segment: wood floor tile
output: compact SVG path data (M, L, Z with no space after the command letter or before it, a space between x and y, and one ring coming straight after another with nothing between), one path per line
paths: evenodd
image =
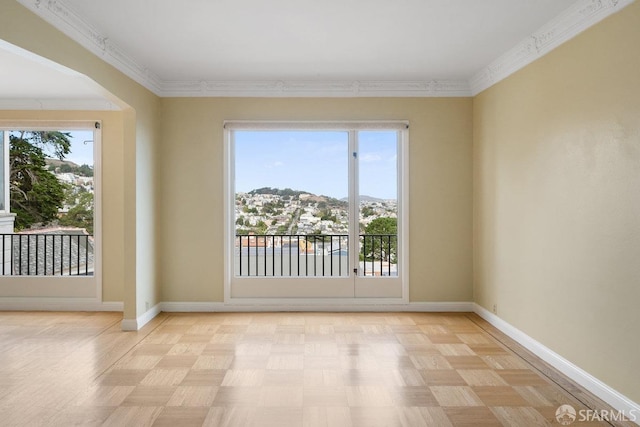
M466 382L455 369L451 369L449 370L421 370L420 374L423 378L427 386L463 386L468 384Z
M347 398L347 402L350 407L360 407L365 406L370 407L393 406L393 401L387 389L382 386L364 386L347 386L345 387Z
M468 385L475 386L496 386L507 385L507 382L499 375L494 371L489 369L467 370L460 369L458 372L462 378L466 381Z
M234 357L230 355L226 356L197 356L195 361L191 368L193 370L205 370L226 369L230 368Z
M265 370L227 370L221 383L222 386L233 387L257 387L262 385L264 378Z
M150 370L121 369L115 369L105 374L99 379L99 384L107 386L136 386L147 376Z
M527 407L492 407L490 409L497 418L501 421L503 425L516 426L551 426L551 422L541 415L536 409Z
M133 356L164 356L174 346L171 344L142 344L135 348L131 354Z
M453 427L449 418L446 414L444 408L434 406L432 407L420 407L416 408L420 413L425 422L426 426L449 427ZM411 425L407 423L406 427L411 427Z
M78 406L66 408L47 419L47 425L54 426L80 426L85 427L100 426L104 425L106 421L113 413L117 407L117 406ZM2 419L2 424L7 425L21 425L18 423L14 423L9 419L2 416L2 412L0 409L0 419ZM23 416L21 422L23 423L26 421Z
M446 356L445 358L448 363L452 369L460 370L461 369L467 370L474 369L489 369L490 366L486 363L483 357L475 356Z
M608 407L472 313L161 313L139 332L121 332L121 315L114 313L0 313L0 424L15 426L123 425L286 426L496 426L555 425L555 410L565 402L579 409ZM572 426L607 425L601 422L574 422Z
M511 355L506 355L498 354L496 355L486 355L480 356L487 365L493 369L505 369L509 370L518 369L529 369L526 363L519 358Z
M167 403L167 406L201 407L207 407L211 406L219 387L209 386L178 386L177 388Z
M218 407L211 407L203 423L203 426L210 427L245 427L251 425L255 417L256 409L257 408L233 406L222 406Z
M477 354L467 345L465 344L435 344L435 346L438 350L443 356L473 356Z
M213 369L209 370L201 369L196 370L192 368L185 376L180 383L181 386L220 386L229 371L222 369Z
M348 407L309 407L305 405L303 409L303 427L333 427L337 426L344 427L351 427L351 412Z
M345 387L337 386L317 386L313 387L303 387L303 402L305 407L345 407L349 406Z
M345 381L345 376L348 376L348 370L346 374L342 371L336 370L322 370L304 369L303 382L305 387L321 387L328 386L330 387L343 386L348 383L351 384L351 381ZM360 381L353 381L357 383Z
M143 407L120 406L108 417L102 425L106 427L138 426L151 426L162 410L162 407L155 407L151 406Z
M434 407L439 405L439 403L429 388L425 387L397 387L390 389L390 395L395 405L399 407Z
M303 407L303 386L288 386L263 386L260 390L260 396L258 406L273 407Z
M369 407L365 408L351 408L351 425L354 427L400 427L402 424L397 409L393 407Z
M472 388L475 393L482 401L485 405L490 407L495 406L530 406L529 402L516 390L512 387L508 386L474 386Z
M260 387L229 387L223 386L218 389L212 404L214 406L230 407L237 406L244 406L257 407L260 397Z
M471 387L461 386L432 386L430 389L440 406L447 407L470 406L483 406L483 403L475 393Z
M448 408L444 408L445 413L455 427L498 427L504 426L497 417L493 414L489 408L485 407L450 407ZM530 426L526 424L520 425L516 424L505 424L508 426L519 427Z
M187 408L181 407L165 407L154 421L152 425L154 427L174 427L178 425L181 427L198 427L202 426L209 412L209 407L191 407Z
M177 388L173 386L142 386L142 385L134 388L128 396L123 401L121 406L149 406L158 407L165 406Z
M303 386L305 383L305 374L301 375L301 372L298 370L265 370L264 374L263 383L261 383L265 386Z
M112 386L96 385L88 388L82 395L77 398L76 403L77 406L110 406L115 407L120 405L124 400L135 388L135 386Z
M154 367L161 368L185 368L189 369L193 367L199 356L191 355L168 355L163 357L162 357Z
M543 393L541 393L538 387L530 386L514 386L513 389L527 402L526 406L539 407L549 406L550 407L555 405L551 401L547 399Z
M172 368L162 369L158 368L150 371L140 384L144 386L175 386L179 385L189 372L189 370L184 368Z
M438 355L413 355L409 357L416 369L444 369L449 370L453 368L445 356L437 354Z
M147 369L149 370L154 368L162 359L162 355L140 355L136 356L132 355L126 357L122 359L116 363L115 367L119 369L142 370Z
M508 384L513 385L547 385L548 381L535 372L530 370L522 369L518 369L514 370L508 369L510 370L499 370L495 371L498 375L504 379Z

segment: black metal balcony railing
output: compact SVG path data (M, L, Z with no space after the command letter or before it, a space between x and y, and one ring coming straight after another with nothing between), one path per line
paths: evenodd
M1 241L2 275L33 276L89 276L94 274L94 253L93 236L82 234L0 234Z
M235 235L235 275L242 277L256 276L267 277L348 277L350 273L349 235L321 235ZM358 273L362 276L397 276L397 235L359 235L360 245Z

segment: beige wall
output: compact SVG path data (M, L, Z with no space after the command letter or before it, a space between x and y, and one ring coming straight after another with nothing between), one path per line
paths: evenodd
M472 135L472 104L470 98L340 99L252 99L246 98L224 99L162 99L162 144L160 152L161 222L161 260L162 296L165 301L223 301L223 295L224 208L223 191L223 120L351 120L408 119L410 123L410 291L410 301L470 301L472 297L472 211L471 207Z
M490 311L495 303L499 316L636 402L640 401L639 346L637 342L640 293L640 91L640 3L637 2L474 98L474 158L475 300Z
M120 175L106 178L104 186L118 187L117 192L106 195L119 217L110 219L111 224L105 223L103 231L117 252L107 253L105 247L103 265L105 276L119 280L120 284L113 284L113 289L121 287L123 291L115 292L109 298L121 297L125 305L124 318L133 319L144 312L146 302L153 306L160 301L159 282L157 275L157 190L155 148L158 139L159 117L159 98L64 35L13 0L0 0L0 38L15 45L82 73L94 80L120 101L123 111L114 123L114 132L121 132L121 139L108 148L103 159L104 170L112 170ZM76 113L69 113L66 118L73 119ZM111 132L105 127L102 132ZM105 284L110 290L112 284Z

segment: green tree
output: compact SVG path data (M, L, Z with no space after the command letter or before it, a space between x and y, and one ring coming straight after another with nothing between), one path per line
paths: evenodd
M381 217L375 219L365 227L363 240L364 240L361 251L361 257L367 260L380 260L395 263L397 262L397 218L387 217Z
M256 234L266 234L267 229L268 227L266 223L262 220L259 220L256 224L254 228Z
M372 207L368 206L364 206L361 210L362 216L366 218L375 214L375 210Z
M58 209L62 207L65 196L64 191L64 185L58 181L54 174L47 169L45 158L45 149L52 151L55 156L62 160L70 151L70 134L59 132L29 132L23 131L17 135L10 135L10 195L12 212L16 213L15 229L25 229L39 223L46 224L56 219L58 214Z
M79 175L87 177L93 177L93 167L86 164L84 164L76 168L75 172Z
M93 234L94 210L94 198L92 193L85 191L79 193L77 196L73 194L73 200L71 201L74 206L70 208L66 215L60 219L60 224L73 227L84 228L89 234Z

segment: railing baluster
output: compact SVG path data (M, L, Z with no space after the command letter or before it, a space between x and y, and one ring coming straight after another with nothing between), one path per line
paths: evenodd
M35 275L38 275L38 251L39 247L38 243L39 237L38 235L35 235Z
M391 264L392 254L391 250L392 246L392 240L393 236L389 236L388 241L388 247L387 258L388 264L387 262L388 270L388 275L390 278L391 274Z
M72 251L72 236L70 235L68 235L69 245L69 254L68 271L68 275L71 275L72 271Z
M43 246L44 250L43 263L43 273L46 277L47 273L47 235L43 235Z
M283 275L284 275L283 262L283 236L279 236L280 242L280 274Z
M382 276L383 268L383 246L383 237L381 234L380 239L380 276Z
M22 236L24 235L19 235L19 275L22 275Z
M89 276L88 275L89 257L89 237L88 234L85 238L85 275Z
M236 236L236 238L238 242L238 246L239 262L239 276L242 276L242 236Z
M80 235L78 235L77 238L77 274L79 277L80 273Z
M236 235L237 255L238 276L279 277L343 277L343 264L346 265L346 275L350 277L349 235L329 235L319 234L301 235L266 234L262 235ZM391 276L395 274L394 249L398 236L383 234L359 234L360 247L358 254L362 257L361 271L355 272L361 276ZM85 274L88 274L89 254L89 236L82 237L78 236L78 265L75 269L80 275L80 245L85 241ZM68 253L70 268L73 267L74 255L70 246ZM288 257L288 269L285 269L285 257ZM343 261L343 247L346 252L345 264ZM255 261L250 260L252 251L255 256ZM48 251L45 237L45 253ZM55 238L53 242L55 254ZM59 246L63 247L63 239ZM254 274L250 273L253 266ZM279 251L275 245L280 245ZM271 256L271 262L266 258ZM297 266L293 267L295 261ZM319 255L322 259L318 260ZM333 259L337 256L338 260Z
M297 236L297 246L296 244L297 250L297 277L301 276L300 275L300 238L301 237Z
M292 258L291 237L293 236L289 236L289 243L288 247L289 257L289 276L292 276Z

